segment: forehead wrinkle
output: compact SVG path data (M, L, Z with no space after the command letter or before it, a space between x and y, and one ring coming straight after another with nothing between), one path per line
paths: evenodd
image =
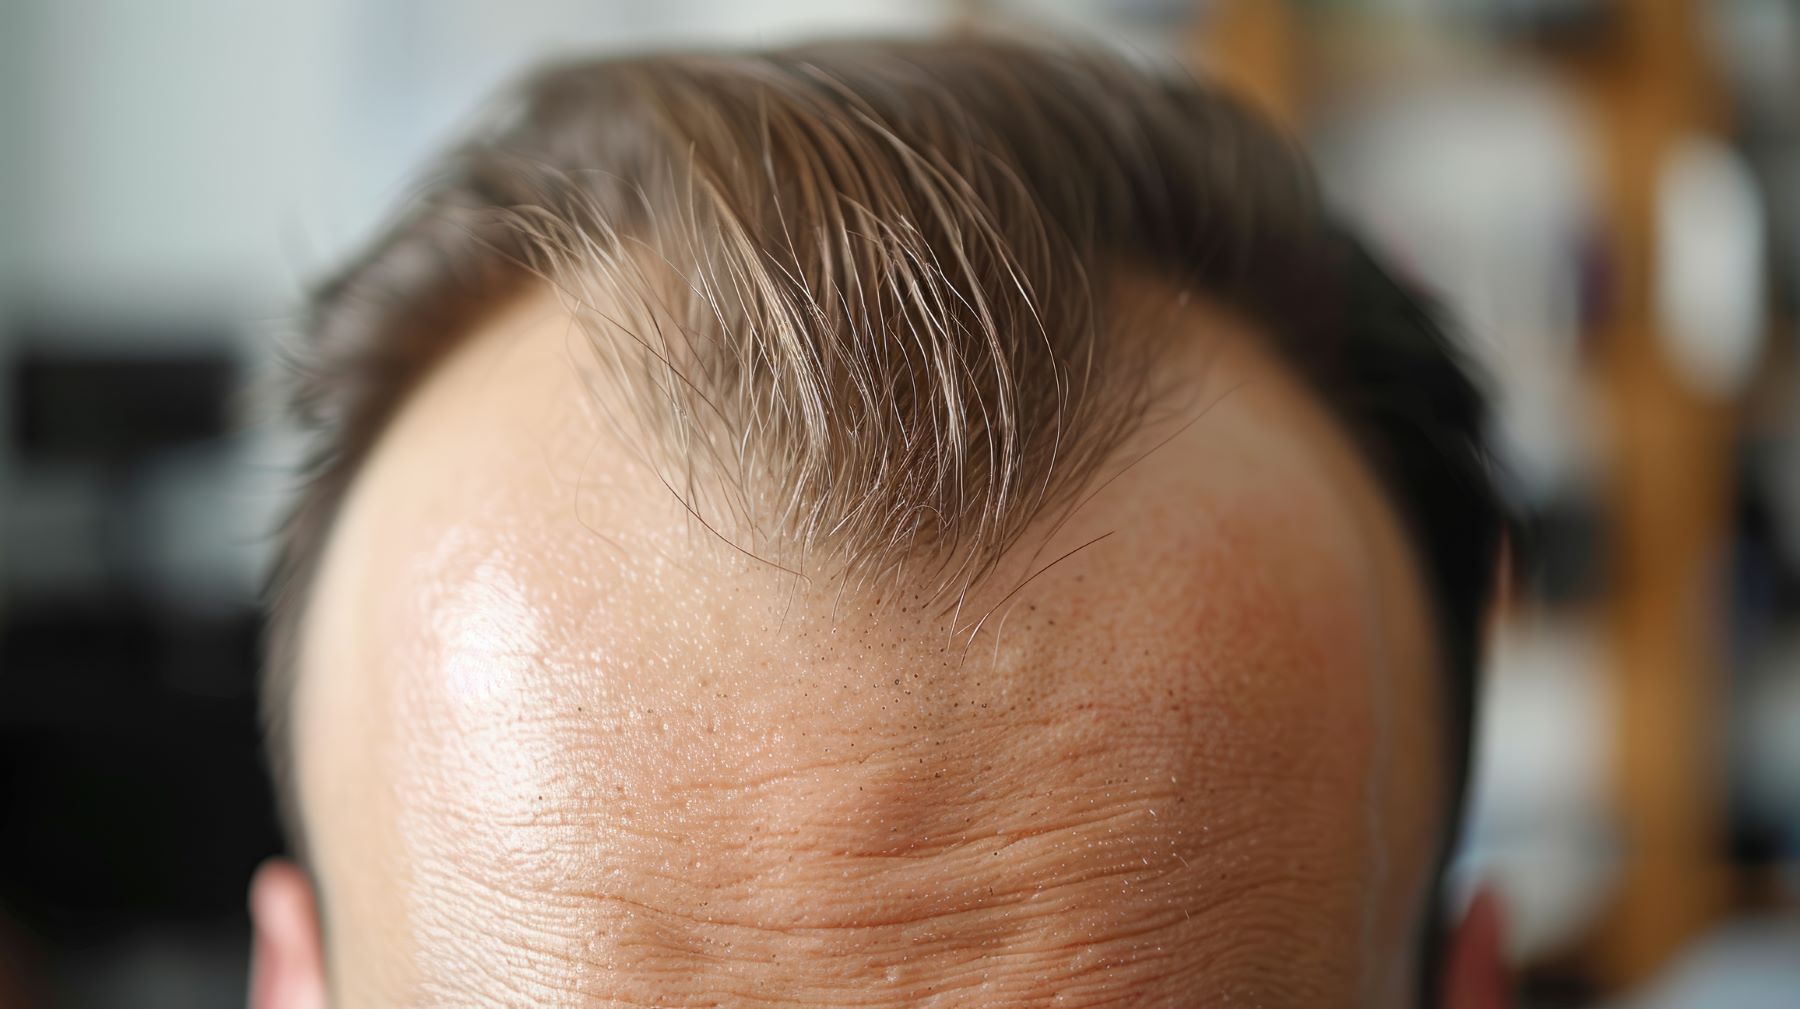
M750 565L696 553L679 515L650 490L603 470L618 458L586 420L519 418L581 409L566 357L515 345L562 340L532 331L494 339L525 377L496 376L493 353L454 363L396 424L397 453L374 463L346 522L347 564L333 581L383 603L336 618L360 622L364 654L310 673L333 710L374 697L391 738L386 747L335 754L338 774L391 774L396 787L325 819L373 822L406 864L403 906L384 945L411 949L414 995L509 969L555 992L650 996L654 980L685 976L738 996L781 982L923 1000L934 976L965 980L932 997L951 1005L980 991L1018 997L1034 983L1159 986L1205 974L1271 990L1266 962L1291 956L1321 975L1351 970L1330 923L1367 898L1363 869L1375 839L1335 825L1360 816L1368 779L1369 634L1352 527L1316 507L1330 487L1267 383L1253 382L1170 447L1186 464L1139 466L1065 530L1077 542L1114 527L1107 548L1080 553L1020 593L993 649L955 650L924 608L809 593ZM585 439L604 494L590 495L579 516L568 478L531 446ZM1324 917L1251 951L1224 935L1300 918L1299 908Z

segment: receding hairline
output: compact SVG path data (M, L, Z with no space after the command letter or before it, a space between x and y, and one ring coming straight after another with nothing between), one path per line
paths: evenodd
M1497 522L1474 438L1480 403L1434 329L1407 346L1325 324L1367 292L1345 292L1344 276L1362 263L1334 240L1296 155L1231 101L1199 85L1144 73L1097 55L961 41L824 47L765 54L674 56L559 66L535 76L474 140L450 154L409 212L371 250L318 290L305 323L309 341L290 405L316 441L310 482L283 533L274 590L268 706L278 761L286 755L280 725L305 593L341 496L398 401L474 322L546 278L590 310L618 304L627 318L587 320L618 375L635 383L630 419L656 439L671 488L693 487L697 513L743 519L731 532L771 556L794 546L836 555L846 570L921 548L977 572L1034 519L1091 480L1141 415L1144 372L1120 355L1099 275L1129 265L1243 308L1340 412L1393 490L1445 601L1444 622L1469 637ZM1444 386L1445 410L1387 382L1416 368ZM1339 379L1395 394L1393 403L1356 403L1328 387ZM1459 526L1435 530L1434 505L1471 503ZM746 486L778 507L750 516ZM1449 437L1408 434L1428 423L1444 423ZM1451 641L1452 666L1468 665L1468 646Z

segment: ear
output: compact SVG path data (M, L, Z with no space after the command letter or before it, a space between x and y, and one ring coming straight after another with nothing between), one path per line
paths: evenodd
M1444 1009L1509 1009L1513 1004L1510 992L1511 986L1502 958L1502 920L1498 900L1491 890L1484 888L1477 892L1450 942L1441 1002Z
M254 932L251 975L248 1009L328 1009L322 943L315 900L309 879L293 862L277 859L263 863L252 880L249 899Z

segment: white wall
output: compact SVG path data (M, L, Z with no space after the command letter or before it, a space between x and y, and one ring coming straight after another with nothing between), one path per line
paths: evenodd
M219 311L257 317L283 309L304 282L350 247L400 194L408 174L484 92L543 54L703 42L778 41L802 35L926 29L949 13L951 0L797 0L754 4L715 0L378 0L8 0L6 33L19 54L9 74L19 85L0 94L0 139L16 163L17 219L0 231L0 261L30 312L67 318L216 317Z

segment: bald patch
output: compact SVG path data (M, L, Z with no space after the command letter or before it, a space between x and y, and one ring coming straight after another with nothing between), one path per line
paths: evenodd
M1121 451L1117 475L1060 527L1035 529L958 608L902 577L861 587L780 571L708 536L598 413L586 339L552 297L531 297L487 324L414 393L351 490L307 620L296 714L300 795L324 892L334 976L346 1005L984 1006L1319 1004L1399 993L1436 838L1431 658L1416 575L1396 524L1351 449L1293 381L1228 317L1189 305L1179 319L1178 378L1201 392Z

